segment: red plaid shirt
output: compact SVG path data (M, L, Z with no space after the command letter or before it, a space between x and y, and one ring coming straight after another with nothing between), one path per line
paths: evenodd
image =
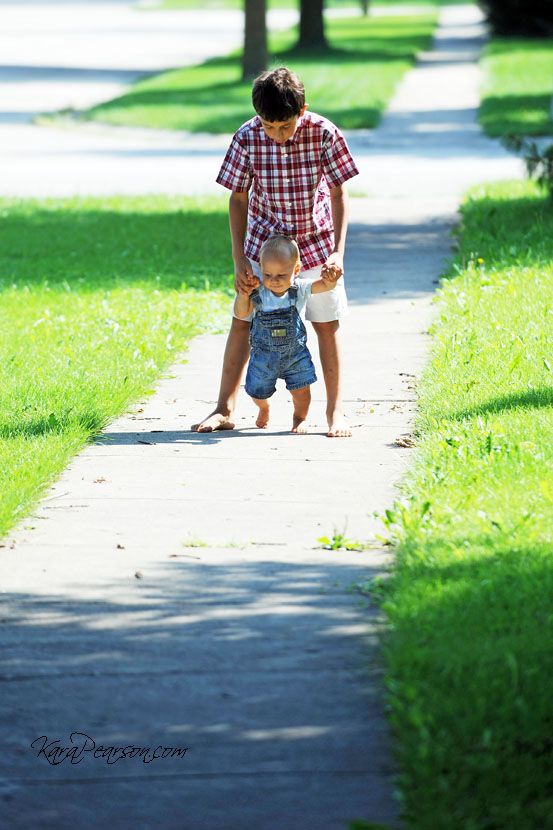
M329 188L337 187L359 173L351 156L343 135L330 121L314 113L306 112L299 120L293 137L281 144L266 136L258 115L245 123L234 136L216 180L220 184L232 191L244 192L250 190L248 213L248 225L244 248L246 256L258 262L260 245L271 235L280 234L294 238L299 245L303 269L315 267L325 262L335 246Z

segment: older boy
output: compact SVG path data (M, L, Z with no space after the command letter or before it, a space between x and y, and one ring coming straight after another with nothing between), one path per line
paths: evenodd
M341 133L330 121L306 110L304 86L295 74L282 67L263 74L254 81L252 99L257 116L244 124L234 136L216 180L230 190L229 213L236 292L241 294L259 279L259 249L270 235L279 234L297 239L303 268L302 279L316 279L324 265L338 277L342 275L347 222L348 197L343 183L359 173ZM333 290L310 297L306 309L306 319L311 321L318 337L319 351L327 395L327 418L330 438L351 436L342 411L339 320L348 313L344 287L341 281ZM226 346L217 408L205 420L193 427L199 432L234 428L233 412L242 374L249 355L249 323L234 317Z

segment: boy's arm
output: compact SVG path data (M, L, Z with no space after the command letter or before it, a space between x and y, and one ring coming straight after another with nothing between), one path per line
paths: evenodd
M341 185L330 189L331 209L335 239L334 250L327 259L325 263L327 267L332 267L339 278L343 273L343 263L348 223L349 205L349 196L345 185Z
M256 287L258 280L254 277L250 261L244 254L244 242L247 226L249 192L232 191L229 201L229 221L232 244L232 255L234 263L235 283L235 289L238 295L242 294L248 286Z

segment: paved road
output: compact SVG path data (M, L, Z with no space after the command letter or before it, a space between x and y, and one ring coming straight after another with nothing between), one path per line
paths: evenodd
M1 3L0 53L2 62L0 69L0 123L23 123L39 113L68 108L83 109L118 94L141 75L200 62L209 57L226 53L242 44L243 14L234 10L174 12L142 11L124 2L92 2ZM294 10L269 13L269 24L275 29L288 27L298 16Z
M113 129L91 124L77 130L47 129L26 124L36 113L67 107L82 108L114 95L140 74L190 63L212 55L224 53L241 42L242 17L240 12L172 12L139 11L118 0L91 0L79 3L0 3L3 26L0 30L0 144L2 151L0 195L55 196L82 194L169 192L189 194L207 193L222 194L214 180L229 137L133 129ZM471 157L472 181L510 176L514 163L496 143L479 137L474 121L475 102L445 94L437 111L421 101L415 114L410 108L414 97L405 93L392 122L374 138L371 130L347 135L362 172L354 187L355 192L384 198L418 190L421 195L460 193L467 180L467 157ZM440 37L437 50L420 68L430 77L437 65L446 73L456 69L443 63L440 50L445 44ZM295 12L282 10L270 14L271 27L287 27L296 17ZM470 40L472 30L470 22L450 31ZM459 134L456 126L457 115L470 119L472 125ZM474 77L477 68L465 62L465 75ZM447 76L439 71L435 85Z

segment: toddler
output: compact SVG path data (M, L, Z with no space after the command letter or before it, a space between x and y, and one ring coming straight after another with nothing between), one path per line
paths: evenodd
M247 287L246 293L236 294L234 313L237 318L250 320L250 337L251 353L247 371L245 389L259 408L256 425L265 429L269 422L269 399L275 391L277 378L283 378L293 398L294 408L292 433L307 433L306 421L311 398L310 385L317 380L312 359L306 344L306 329L300 314L310 296L333 289L340 275L337 268L323 266L320 278L313 281L296 278L301 268L298 245L286 236L276 235L265 241L260 250L261 284Z

